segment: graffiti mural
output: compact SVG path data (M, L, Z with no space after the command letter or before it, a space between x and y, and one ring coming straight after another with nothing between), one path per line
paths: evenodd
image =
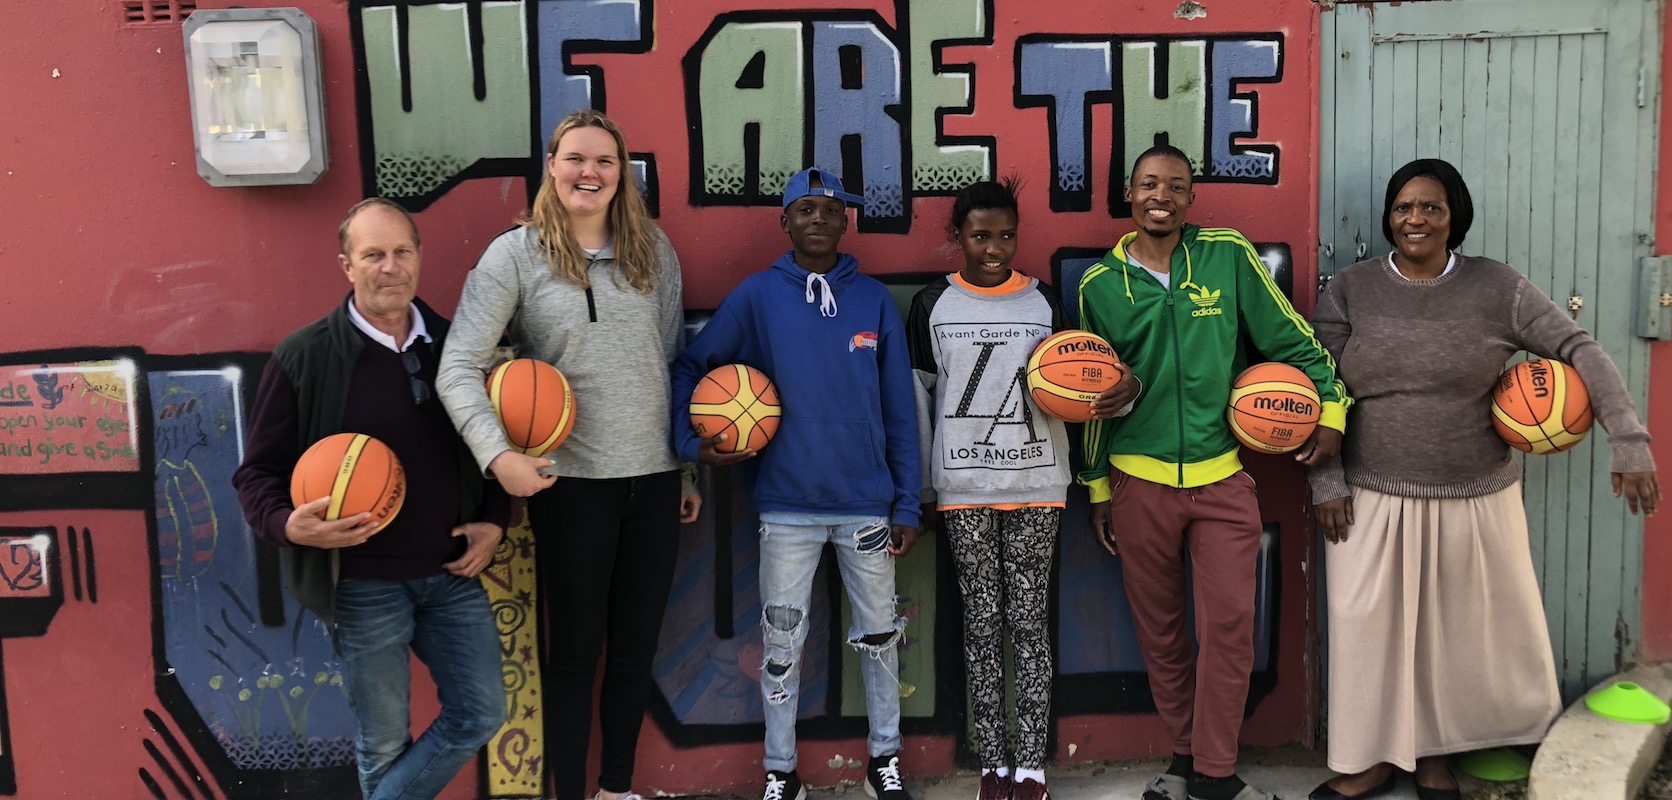
M538 796L543 786L544 767L543 724L538 641L541 619L533 558L534 538L518 503L516 514L483 576L501 641L508 722L486 747L488 795L495 797Z
M134 408L130 398L134 364L124 360L8 367L0 377L0 474L55 474L89 472L130 472L138 470L138 458L132 438L135 425Z
M218 752L211 761L227 772L314 771L347 775L353 764L353 721L342 685L342 673L324 626L278 589L270 549L258 545L245 524L230 479L243 457L246 383L245 376L259 374L252 363L252 372L233 364L216 369L162 368L149 371L156 535L164 674L158 692L182 695L190 711L168 703L169 712L208 728Z
M564 0L433 5L399 0L367 0L352 5L368 77L361 96L366 190L395 196L421 209L448 186L480 176L521 176L536 185L545 134L564 113L587 105L625 117L644 104L684 111L684 124L633 135L636 162L647 185L679 187L690 208L726 212L726 219L767 221L788 176L811 162L838 172L867 196L857 230L924 241L921 202L996 173L1011 150L1045 144L1044 180L1051 212L1091 212L1098 187L1106 191L1105 217L1129 214L1119 195L1126 165L1142 149L1163 140L1185 149L1202 184L1274 186L1280 181L1280 143L1261 135L1259 86L1283 82L1283 34L1267 32L1181 37L1029 30L1000 45L991 2L948 0L811 11L750 10L660 18L653 3ZM662 733L677 746L758 741L760 647L756 525L740 490L721 477L721 489L710 489L711 510L685 539L656 673ZM1077 558L1062 569L1058 623L1067 681L1114 679L1118 692L1068 692L1059 713L1139 711L1149 706L1114 563L1082 568ZM949 733L963 698L941 690L960 675L953 659L935 659L937 648L957 653L957 615L935 613L942 603L959 606L942 558L930 546L901 565L903 608L912 619L902 659L907 731ZM840 587L823 571L814 590L829 606L815 609L800 712L807 737L863 735L864 721L854 655L840 645ZM1078 276L1102 250L1078 244L1057 248L1048 272L1072 309ZM1016 113L1047 112L1029 129L978 105L977 81L1008 81L1008 103ZM1286 241L1259 245L1280 285L1292 289L1294 264ZM522 768L489 754L489 787L516 785ZM1012 68L1006 75L968 55L985 48L1010 53ZM661 203L662 219L677 243L683 215ZM922 279L900 274L902 298ZM680 164L683 171L658 176L655 164ZM1084 525L1071 513L1065 540ZM523 734L537 753L538 727ZM1095 555L1067 545L1063 557Z
M42 636L64 600L60 572L60 551L57 547L57 531L50 528L37 529L0 527L0 612L0 695L0 792L16 792L16 782L11 750L5 688L4 640L10 638ZM70 529L65 536L72 540L76 539L76 531Z
M1108 162L1110 215L1123 218L1130 212L1120 193L1125 170L1139 154L1162 138L1187 153L1200 182L1277 183L1279 149L1273 145L1241 145L1238 141L1258 134L1258 94L1238 91L1236 87L1281 80L1282 52L1280 37L1166 40L1035 35L1017 41L1016 105L1048 108L1052 166L1051 209L1057 211L1082 211L1091 208L1091 116L1101 109L1112 112L1116 139Z

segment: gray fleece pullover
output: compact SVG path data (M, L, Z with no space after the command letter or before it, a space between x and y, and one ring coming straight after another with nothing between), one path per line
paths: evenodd
M1318 340L1330 351L1354 399L1341 458L1313 469L1310 480L1314 503L1349 495L1348 485L1413 498L1466 498L1486 495L1514 484L1522 472L1491 423L1490 396L1505 362L1520 349L1574 366L1586 384L1595 416L1610 436L1612 472L1653 471L1648 434L1617 368L1599 343L1540 290L1511 266L1489 259L1458 254L1453 270L1433 280L1408 280L1400 274L1387 257L1358 262L1332 278L1312 320Z
M590 290L554 276L533 229L519 226L493 240L467 278L439 366L438 394L484 473L494 458L511 447L487 397L484 379L503 332L507 332L517 355L552 362L570 382L575 398L576 421L570 437L550 454L560 476L599 479L633 477L672 470L679 466L671 448L669 363L677 354L683 328L682 285L679 261L665 235L660 236L654 289L643 294L617 277L613 247L607 247L589 260Z

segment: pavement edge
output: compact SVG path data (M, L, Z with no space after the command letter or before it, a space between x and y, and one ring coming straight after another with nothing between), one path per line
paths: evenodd
M1623 722L1600 717L1591 711L1580 697L1563 712L1540 745L1530 772L1527 800L1629 800L1639 795L1666 741L1670 724L1652 725ZM1621 681L1632 681L1665 701L1672 701L1672 664L1639 665L1600 684L1597 688Z

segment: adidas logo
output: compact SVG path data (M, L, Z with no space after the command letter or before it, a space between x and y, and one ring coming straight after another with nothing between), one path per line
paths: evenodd
M1191 313L1193 317L1201 317L1221 315L1225 312L1218 306L1221 294L1221 290L1211 290L1198 284L1190 284L1195 287L1188 295L1195 305L1199 308Z

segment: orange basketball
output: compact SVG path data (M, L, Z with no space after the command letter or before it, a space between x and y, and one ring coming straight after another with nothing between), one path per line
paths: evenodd
M724 433L728 438L718 446L719 451L736 453L751 449L759 450L768 444L778 429L782 411L776 388L763 372L743 364L731 364L715 368L700 381L691 396L690 411L692 424L699 436L705 439Z
M1118 357L1110 344L1099 336L1083 330L1068 330L1051 335L1038 344L1029 359L1026 380L1030 398L1046 414L1070 422L1087 422L1091 417L1091 402L1097 395L1118 383L1126 373L1118 364Z
M521 453L532 456L541 456L560 445L572 431L576 413L575 400L568 381L556 367L544 361L530 358L518 358L502 363L490 372L487 383L488 396L511 444Z
M1245 446L1261 452L1282 453L1297 449L1311 436L1321 416L1321 403L1313 381L1298 368L1279 362L1266 362L1251 366L1234 379L1227 414L1232 434Z
M406 480L403 468L392 450L379 440L363 434L338 433L319 440L307 449L298 461L292 473L290 490L293 504L298 506L329 495L331 500L325 511L324 520L331 521L369 511L380 523L376 529L380 531L394 519L403 505L406 492Z
M1575 369L1560 362L1549 360L1533 360L1519 363L1502 373L1492 395L1492 415L1494 427L1502 439L1516 449L1535 454L1549 454L1569 449L1584 439L1592 425L1593 415L1585 385Z

